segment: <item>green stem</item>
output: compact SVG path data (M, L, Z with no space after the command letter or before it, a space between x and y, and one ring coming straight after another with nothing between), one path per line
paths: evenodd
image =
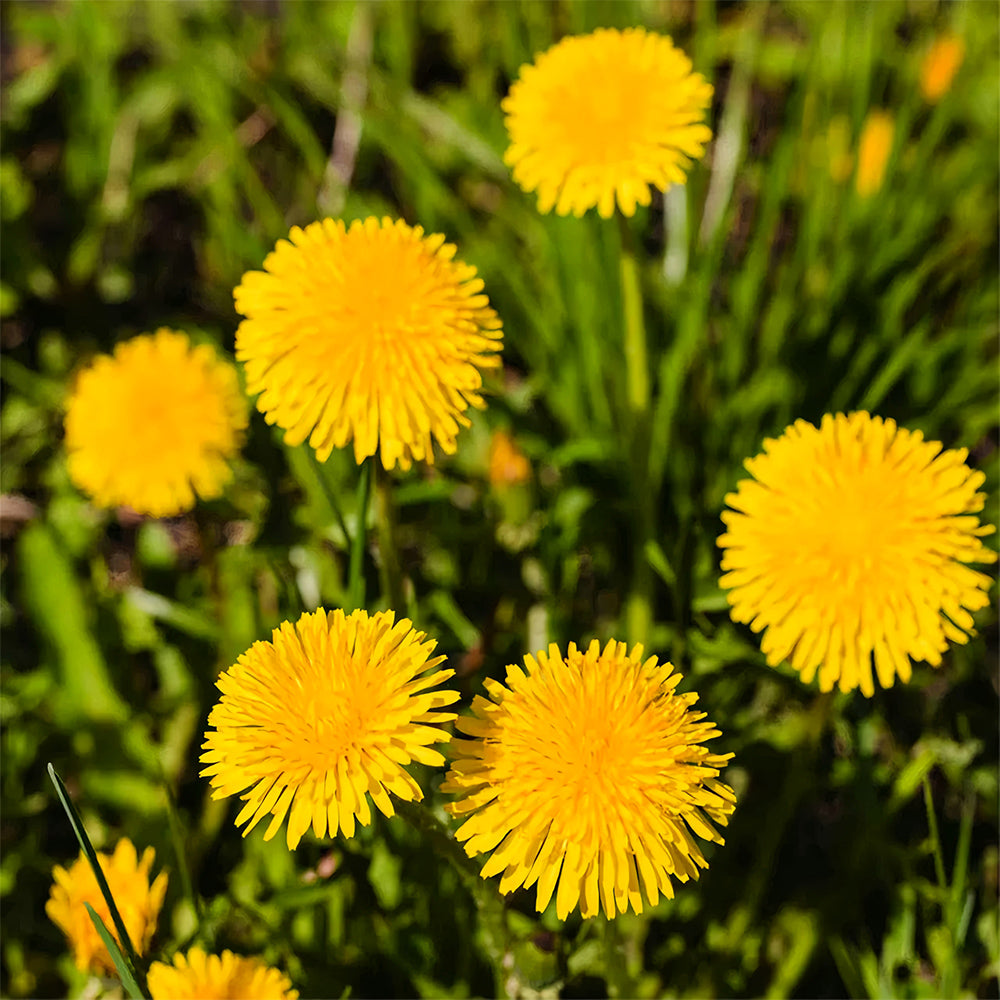
M337 499L336 493L329 480L328 464L319 462L313 447L305 445L306 452L317 473L317 481L344 537L345 541L351 538Z
M628 413L629 459L631 478L631 491L637 506L637 522L633 546L633 574L632 587L626 605L626 631L629 644L648 643L653 620L652 603L654 576L646 554L647 543L655 541L655 513L648 472L648 457L650 418L650 379L639 265L635 244L626 219L619 215L621 241L620 272L623 315Z
M348 602L352 611L365 605L365 582L363 572L363 558L367 534L367 516L370 503L372 471L371 466L376 459L369 457L361 467L357 489L356 500L357 522L351 544L348 585Z
M396 533L395 512L392 493L392 483L387 472L377 468L375 472L376 488L375 494L376 526L381 561L380 572L383 592L389 601L389 605L399 617L407 611L403 576L395 540Z
M637 996L636 985L629 973L625 946L620 927L615 918L605 919L601 922L604 952L605 976L609 997L615 1000Z
M395 800L394 805L398 814L428 840L435 853L448 862L471 893L480 917L479 926L485 948L493 969L497 996L507 996L506 982L517 970L509 967L514 957L510 947L505 908L502 899L491 884L481 877L478 865L468 856L447 828L425 804Z

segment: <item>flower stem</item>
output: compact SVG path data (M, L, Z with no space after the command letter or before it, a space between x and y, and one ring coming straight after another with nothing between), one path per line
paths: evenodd
M367 515L370 503L373 458L369 457L361 467L357 489L357 522L351 544L348 584L348 601L351 611L363 607L366 599L363 569L363 558L367 533Z
M653 573L646 554L647 543L655 541L655 514L648 473L648 460L650 409L650 383L647 344L638 258L634 240L625 217L618 215L621 236L620 275L623 315L628 413L629 459L633 496L637 505L637 519L633 550L633 571L632 588L626 603L626 631L629 644L648 643L653 620L652 605Z
M605 918L601 923L604 951L604 968L609 998L627 998L637 996L636 985L629 973L625 946L620 927L615 918Z
M376 486L375 493L376 526L381 562L380 570L382 589L389 602L389 606L400 616L406 613L406 602L402 570L395 541L396 532L395 513L392 492L392 483L387 473L379 468L374 470Z

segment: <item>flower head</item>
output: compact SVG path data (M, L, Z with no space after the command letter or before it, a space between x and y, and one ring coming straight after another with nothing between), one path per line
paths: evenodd
M922 61L920 72L920 85L924 98L931 103L937 103L950 88L955 76L963 61L965 49L963 39L951 34L944 34L935 40Z
M629 908L642 912L644 895L654 906L661 894L673 898L671 875L684 883L708 865L692 835L723 843L713 824L726 825L736 796L717 776L732 755L711 754L701 743L719 734L703 713L691 710L698 695L674 693L681 676L652 656L644 661L639 644L628 652L624 643L611 641L602 649L595 639L584 653L571 643L564 658L553 643L546 652L524 657L525 669L507 666L507 686L489 679L485 682L492 701L478 696L472 704L473 718L460 717L456 727L473 738L453 743L454 762L442 789L462 796L448 810L466 818L456 835L470 855L493 851L481 874L485 878L502 872L501 893L537 884L536 907L544 911L555 891L558 917L564 919L578 904L584 917L594 916L602 906L608 918Z
M498 429L491 438L488 465L488 479L494 487L501 488L518 485L527 482L531 477L531 465L510 434Z
M297 1000L298 994L287 976L257 959L240 957L227 950L220 956L207 954L196 946L185 955L179 953L174 956L173 965L154 961L149 969L147 982L152 1000L255 1000Z
M85 904L90 903L120 946L110 912L87 858L82 852L67 870L57 864L53 871L54 882L45 908L48 916L65 934L70 944L77 967L83 971L114 974L114 963L91 920ZM156 853L152 847L146 848L140 861L131 840L122 838L112 854L99 852L97 856L119 913L137 953L142 954L151 941L166 891L168 878L164 871L150 884L150 870Z
M355 817L363 826L372 822L368 795L386 817L394 814L389 792L408 802L423 798L419 787L404 767L413 761L439 767L445 759L429 745L449 741L450 734L436 726L454 719L455 714L434 711L459 699L457 691L430 691L454 674L452 670L433 670L444 658L429 659L435 645L405 619L395 622L393 611L377 613L316 610L273 631L271 642L256 642L217 682L223 696L211 712L202 755L203 775L210 775L214 799L241 792L246 804L235 821L245 835L269 812L273 816L263 839L272 838L288 813L287 846L293 850L311 824L316 836L355 835Z
M712 134L703 120L714 90L667 37L637 27L624 30L600 29L589 35L564 38L523 69L502 104L511 143L504 157L517 183L527 192L538 191L538 211L579 215L596 206L601 217L610 218L616 204L627 217L633 215L637 206L650 204L650 184L663 192L672 184L682 184L690 161L701 157Z
M892 115L885 111L873 110L866 117L859 142L855 186L859 196L869 197L878 192L882 186L889 157L893 145L894 129L894 121Z
M776 440L765 440L764 453L744 463L753 478L740 482L722 518L728 529L717 542L724 549L722 587L728 589L732 618L764 634L760 645L771 667L788 659L807 684L818 674L821 691L861 689L866 696L874 694L873 671L882 687L891 687L897 674L905 682L911 677L911 658L939 665L949 640L965 644L974 625L970 612L985 607L991 578L967 564L995 562L996 556L979 539L994 528L981 527L975 513L983 508L983 474L967 468L965 449L942 451L942 443L924 441L921 433L898 428L893 421L858 412L824 416L819 428L799 419Z
M141 335L116 346L113 355L101 355L79 374L68 399L65 426L69 473L75 484L103 507L127 505L142 513L160 517L183 513L195 504L195 493L207 500L219 496L230 475L228 460L239 450L248 418L234 367L220 359L210 346L193 346L186 334L161 328L154 334Z
M353 439L357 463L379 450L383 466L409 468L413 460L433 462L433 438L447 454L454 453L459 426L468 426L467 407L483 408L481 369L500 365L501 321L489 304L475 268L454 260L455 248L441 235L424 236L422 228L387 219L369 218L349 225L329 219L291 230L289 240L280 240L259 271L248 272L234 293L237 310L245 316L236 333L236 355L246 366L248 392L261 394L256 403L268 421L286 430L285 441L294 446L308 439L321 461Z

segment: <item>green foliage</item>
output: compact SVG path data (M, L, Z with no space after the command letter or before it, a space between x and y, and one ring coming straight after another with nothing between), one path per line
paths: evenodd
M309 996L992 996L998 988L997 636L995 607L978 615L979 636L950 650L940 671L918 664L911 683L873 697L819 696L784 668L766 669L753 634L732 624L718 582L719 513L749 457L793 420L864 407L969 453L986 475L986 524L1000 520L997 410L999 25L988 4L485 2L481 3L5 3L3 155L0 161L2 368L2 734L4 926L0 994L39 997L91 992L44 913L53 865L74 857L78 847L46 780L44 761L54 761L98 849L125 835L153 847L172 875L152 958L196 945L264 956ZM237 833L232 802L212 802L197 759L218 672L282 622L318 607L390 606L384 561L352 454L341 451L320 467L307 447L289 449L257 413L227 497L163 522L92 509L69 483L62 446L62 400L79 366L125 337L171 324L231 350L236 323L231 290L293 226L331 213L349 219L384 213L444 234L479 271L505 327L505 372L453 458L394 477L391 493L407 615L440 644L467 703L483 680L545 644L622 636L631 581L648 571L652 621L648 650L675 662L717 726L740 804L706 874L641 917L560 922L523 892L498 905L490 887L456 864L434 773L418 774L439 826L379 818L351 840L306 838L297 851ZM620 230L597 219L542 216L508 176L500 99L521 65L564 34L640 23L670 34L716 87L711 160ZM622 345L621 239L639 246L653 401L641 455L621 447L629 415ZM841 134L851 155L870 108L892 112L896 137L883 188L868 200L832 168ZM917 85L921 54L945 28L965 39L965 63L940 104L926 105ZM510 493L488 483L490 435L509 431L533 463L533 481ZM636 470L650 521L637 530Z

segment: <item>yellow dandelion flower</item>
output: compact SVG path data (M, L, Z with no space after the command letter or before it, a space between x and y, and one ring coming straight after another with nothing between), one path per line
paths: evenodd
M112 355L101 355L79 374L67 402L65 430L69 474L76 485L103 507L127 505L142 513L159 517L180 514L194 506L196 494L207 500L219 496L230 477L228 461L239 449L247 422L246 407L233 365L223 362L210 346L193 346L185 333L162 329L119 344Z
M726 825L735 805L735 793L717 777L732 755L711 754L701 743L720 734L702 713L691 710L698 695L674 693L681 676L652 656L643 661L642 646L611 641L602 649L595 639L584 653L571 643L564 658L556 646L524 658L525 668L507 666L507 686L489 679L485 682L492 701L478 696L472 704L473 718L459 717L456 728L474 738L452 744L454 760L442 790L463 796L448 807L453 815L467 817L456 835L470 856L493 851L481 873L484 878L503 872L499 887L502 894L537 883L536 907L544 911L555 891L558 918L563 919L578 905L584 918L595 915L602 906L608 918L629 908L642 912L644 895L653 906L661 894L673 898L672 877L687 882L708 866L691 832L706 840L723 843L713 824Z
M369 218L349 225L330 219L291 230L289 240L280 240L259 271L248 272L234 292L236 309L246 317L237 330L236 355L246 366L248 393L261 393L256 404L268 421L286 430L285 441L294 446L308 439L321 461L353 439L357 463L379 450L384 468L409 468L413 460L434 462L432 438L449 454L455 453L459 426L468 426L467 407L483 408L481 369L500 366L501 321L489 304L475 268L453 259L457 249L440 234L424 236L423 229L387 219Z
M174 956L173 963L153 962L149 970L147 981L152 1000L283 1000L297 1000L299 995L286 975L255 958L244 958L226 950L220 956L207 954L196 946L185 955L179 953Z
M436 727L455 718L454 713L434 711L459 699L457 691L430 691L453 675L452 670L433 670L445 657L429 658L436 644L412 628L409 620L394 621L394 614L319 610L274 630L271 642L257 642L216 682L223 695L212 711L201 758L217 799L241 792L246 804L235 821L245 836L269 812L273 817L263 839L271 840L288 813L287 846L294 849L311 824L316 836L354 835L356 818L363 826L372 822L368 796L386 817L395 814L388 792L407 802L423 798L420 788L404 768L412 761L439 767L445 759L429 745L449 741L450 733Z
M920 85L923 96L930 103L937 103L950 88L956 74L964 59L965 47L962 39L952 34L944 34L935 40L922 61L920 72Z
M504 431L498 429L491 438L488 463L488 479L493 486L501 488L521 484L531 479L531 467L527 458L510 435Z
M893 146L894 128L894 118L886 111L874 110L866 117L859 142L855 185L858 195L868 198L878 192L882 186L889 157Z
M48 916L66 935L79 970L111 975L115 972L113 961L92 922L84 904L89 903L101 918L115 939L121 945L110 912L87 858L82 852L68 869L56 865L53 871L54 882L45 908ZM146 848L140 861L132 841L124 837L117 844L112 854L98 852L97 856L119 913L137 954L143 954L152 939L167 887L168 877L163 871L150 884L150 871L156 854L152 847Z
M996 556L979 539L995 529L981 526L975 514L984 507L983 474L966 467L967 450L949 450L889 421L860 412L824 416L819 428L799 419L776 440L765 440L763 453L745 463L753 479L741 481L722 516L728 530L717 542L724 549L722 587L727 589L733 619L763 633L761 647L771 667L788 660L806 684L818 674L820 690L830 691L836 681L843 692L859 687L867 697L874 693L872 662L881 687L911 679L911 659L939 665L948 640L964 644L973 630L972 611L985 607L991 578L966 564L995 562Z
M504 157L517 183L527 192L538 192L538 211L579 215L596 206L601 217L611 218L616 204L626 216L633 216L637 206L650 204L650 185L664 192L671 184L683 184L690 161L701 157L712 133L703 121L714 91L670 38L637 27L624 30L600 29L590 35L566 37L523 68L502 105L511 143Z

